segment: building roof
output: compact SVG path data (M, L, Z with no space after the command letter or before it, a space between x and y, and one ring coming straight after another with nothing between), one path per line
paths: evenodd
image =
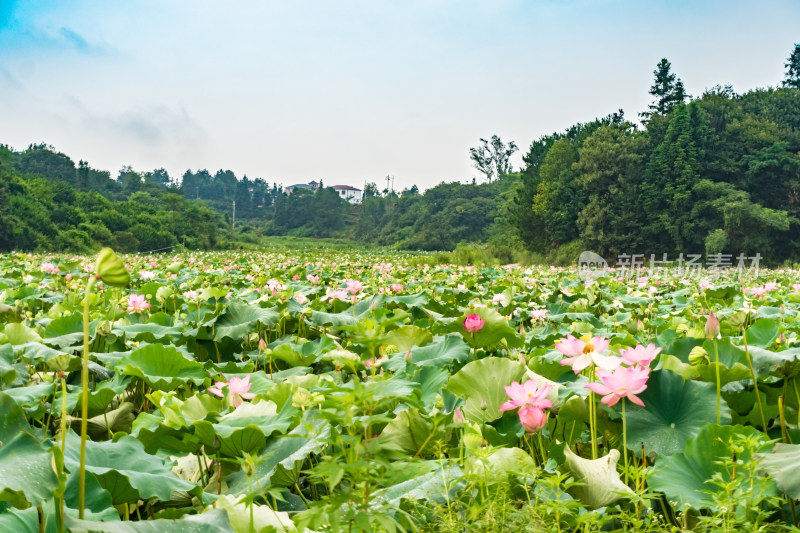
M362 190L348 185L335 185L331 187L336 190L347 190L360 191Z
M308 184L296 184L286 187L287 189L298 188L304 189L308 189L315 188Z

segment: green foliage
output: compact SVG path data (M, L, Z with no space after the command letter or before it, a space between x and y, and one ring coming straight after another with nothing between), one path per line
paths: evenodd
M628 253L657 254L700 253L759 254L774 265L800 254L800 91L792 88L757 90L738 96L728 87L711 89L688 104L667 62L661 61L653 90L658 99L652 106L644 130L624 120L618 114L541 138L533 143L524 159L527 165L516 188L515 209L508 217L526 248L544 255L573 240L606 257ZM574 264L580 251L567 262Z
M132 252L170 249L185 241L189 248L215 249L220 243L222 218L206 205L182 199L176 189L166 187L169 178L162 169L143 176L129 168L121 170L119 181L112 180L107 172L96 171L82 161L78 167L65 155L43 145L35 145L22 152L14 152L4 147L0 149L0 224L4 229L0 238L0 250L41 250L86 253L111 244L120 252Z

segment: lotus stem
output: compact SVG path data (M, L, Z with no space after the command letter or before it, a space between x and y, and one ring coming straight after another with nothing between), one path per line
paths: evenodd
M88 426L88 404L89 382L88 362L89 346L89 323L90 301L91 291L95 281L95 276L89 276L87 283L85 292L83 316L83 347L81 376L82 386L81 429L80 451L79 484L78 503L79 519L84 519L85 493L85 474L86 452L86 442Z
M589 397L589 418L591 442L592 460L597 459L597 444L595 426L596 428L596 412L594 392L590 390ZM593 365L592 364L590 375L590 383L594 381Z
M779 418L781 429L781 433L784 444L792 444L792 441L787 429L785 415L785 409L784 396L782 395L778 397Z
M626 398L623 397L621 401L622 405L622 417L623 439L623 462L624 482L627 486L628 483L627 462L627 442L626 419L626 409L625 411Z
M750 370L754 385L756 395L756 399L762 424L762 429L765 434L767 434L767 424L763 409L758 386L757 377L752 363L746 338L746 334L744 331L742 336L745 348L745 353L748 365Z
M792 381L794 391L797 404L798 404L797 413L797 425L799 429L800 427L800 394L798 391L797 382L797 378L795 377Z
M714 339L715 364L716 386L716 421L717 425L721 425L721 390L720 367L718 347L716 339Z

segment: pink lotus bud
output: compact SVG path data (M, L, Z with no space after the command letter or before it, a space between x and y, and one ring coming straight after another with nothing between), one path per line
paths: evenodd
M536 433L546 426L547 422L547 414L544 410L534 407L526 407L518 410L518 416L522 426L528 434Z
M267 347L267 346L263 338L264 337L259 338L258 347L258 349L261 351L265 351Z
M477 314L471 314L464 319L463 324L464 329L468 332L473 333L480 331L483 327L485 321Z
M410 349L406 352L405 359L406 363L411 363L412 361L412 354Z
M453 417L453 421L456 423L463 423L465 422L465 418L462 412L459 407L454 408Z
M720 331L720 323L712 311L708 318L705 327L706 338L711 339L716 338Z
M644 325L641 319L637 319L637 331L641 331L644 329Z

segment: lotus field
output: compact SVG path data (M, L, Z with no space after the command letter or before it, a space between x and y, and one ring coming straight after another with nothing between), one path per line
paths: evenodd
M309 531L795 531L800 515L800 385L800 276L792 270L601 271L588 276L574 268L427 265L426 256L379 252L275 252L187 253L165 256L118 256L106 248L96 257L0 254L0 531L216 532Z

